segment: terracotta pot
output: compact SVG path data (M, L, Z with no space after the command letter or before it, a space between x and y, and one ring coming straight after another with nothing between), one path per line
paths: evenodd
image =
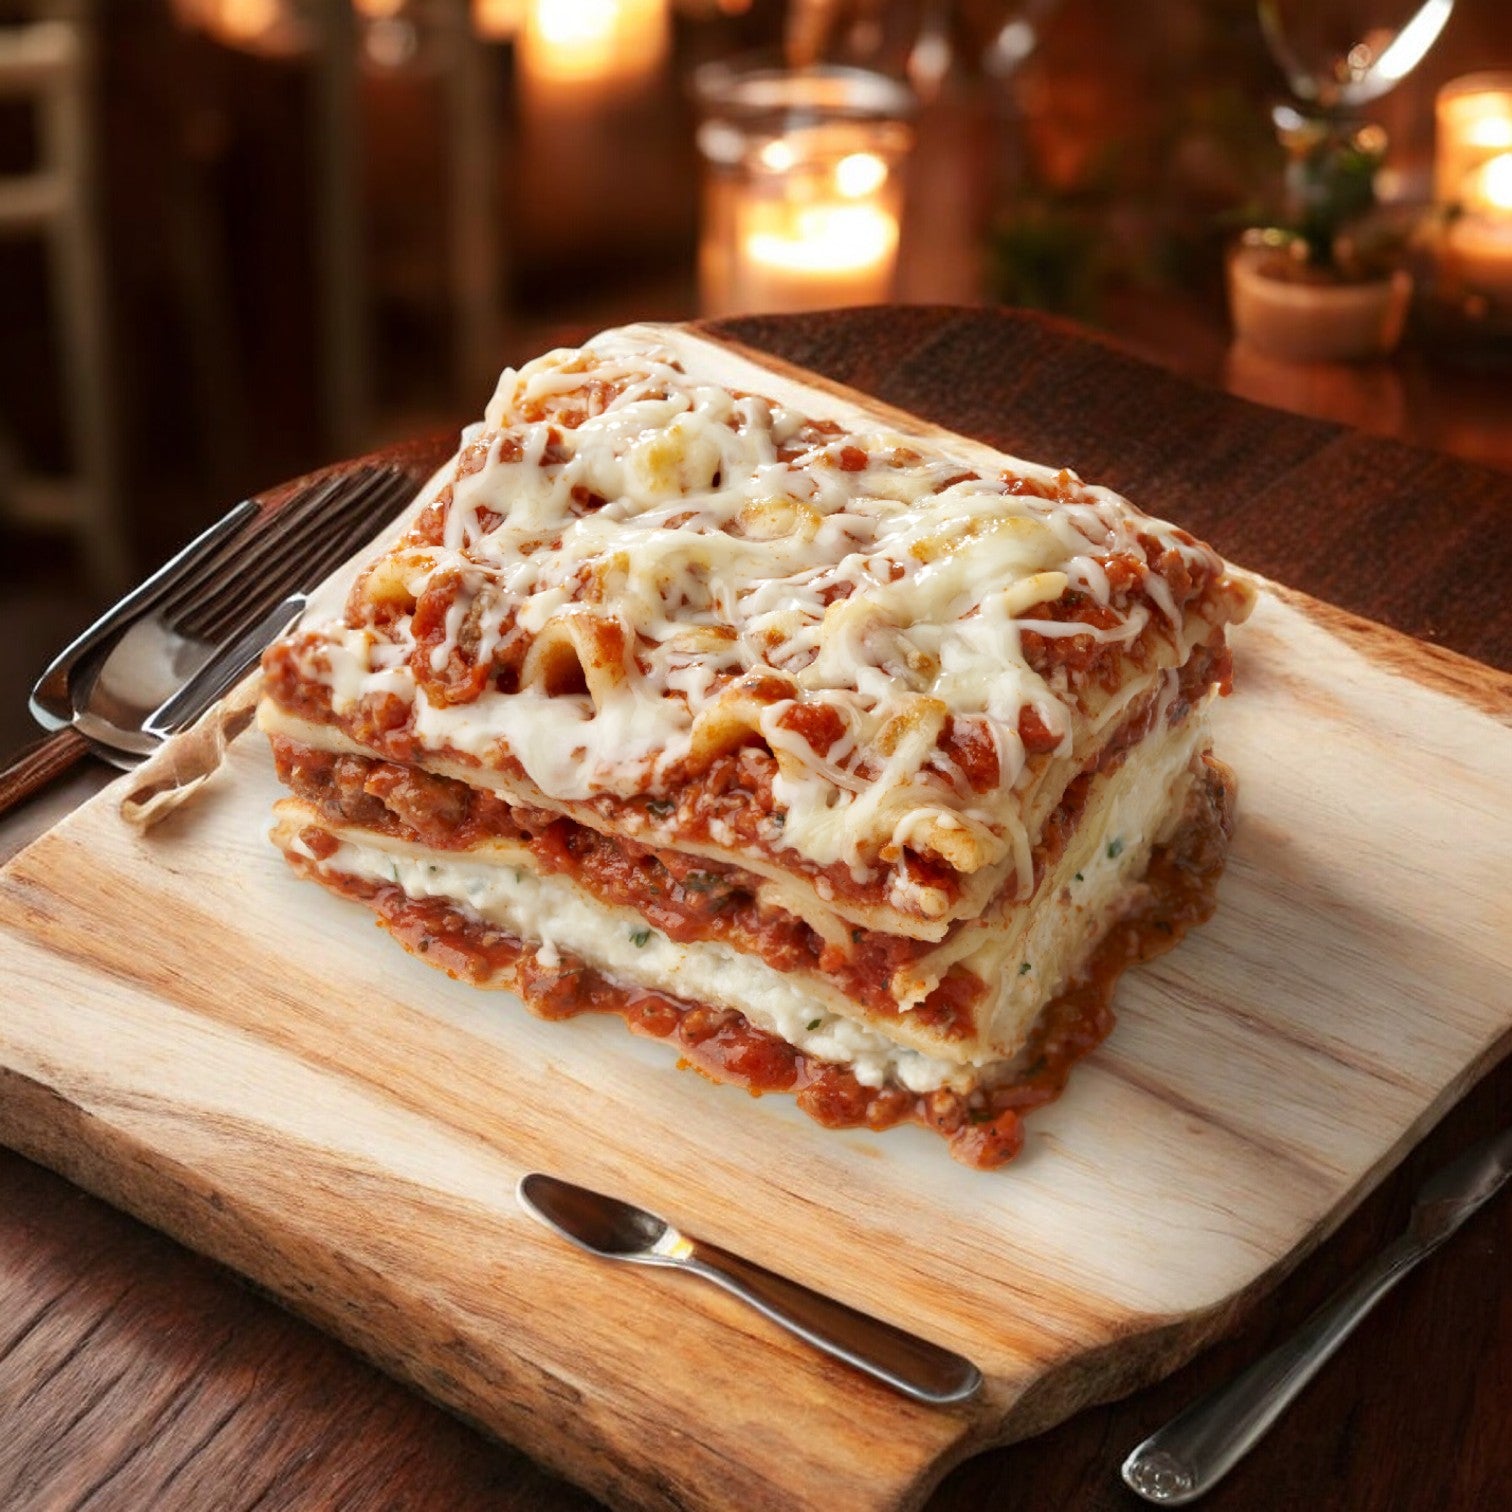
M1272 249L1240 246L1231 253L1228 266L1228 285L1231 315L1238 338L1271 357L1294 362L1344 362L1368 360L1388 355L1400 340L1412 291L1411 276L1400 269L1388 277L1364 282L1303 282L1275 276L1265 269L1277 256Z

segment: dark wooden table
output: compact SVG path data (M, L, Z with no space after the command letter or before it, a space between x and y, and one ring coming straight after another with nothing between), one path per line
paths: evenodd
M458 1512L560 1512L597 1505L514 1450L494 1444L386 1378L218 1268L12 1153L0 1151L0 1509L448 1509ZM939 416L1040 457L1073 459L1085 476L1114 484L1137 477L1138 498L1198 529L1233 558L1303 590L1503 669L1512 663L1512 476L1224 399L1048 324L1014 317L910 309L816 320L730 322L732 334L887 396L904 381L917 386L938 343L967 344L1014 374L1011 402L989 414L962 413L951 394L939 395ZM1288 1417L1208 1501L1211 1508L1496 1509L1512 1504L1512 1200L1500 1200L1388 1298ZM1116 1469L1133 1443L1276 1341L1402 1227L1417 1182L1467 1144L1512 1121L1512 1060L1492 1071L1328 1242L1260 1303L1241 1330L1160 1385L1077 1417L1048 1435L964 1464L935 1492L930 1509L1134 1508ZM50 812L46 806L0 824L0 855ZM1036 410L1038 391L1085 395L1079 412ZM83 774L50 802L61 810L101 780ZM1181 438L1206 437L1203 467L1193 472ZM813 1506L828 1509L824 1486L814 1487Z

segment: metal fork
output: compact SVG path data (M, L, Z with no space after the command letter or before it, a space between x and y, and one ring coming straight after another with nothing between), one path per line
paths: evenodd
M419 484L405 468L388 465L364 467L307 485L281 505L264 511L254 499L243 502L198 537L68 646L35 684L30 705L36 719L55 733L17 758L0 778L0 812L49 781L90 750L126 767L155 750L165 735L188 725L246 670L303 603L303 596L400 510Z
M1287 1339L1232 1380L1203 1397L1137 1447L1121 1467L1125 1484L1148 1502L1181 1507L1207 1493L1259 1441L1373 1307L1405 1275L1436 1250L1512 1178L1512 1128L1505 1128L1435 1173L1419 1188L1406 1230Z

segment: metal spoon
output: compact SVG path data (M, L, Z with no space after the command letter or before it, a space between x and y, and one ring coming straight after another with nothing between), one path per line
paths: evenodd
M705 1242L688 1238L662 1218L630 1204L541 1173L529 1173L518 1182L517 1199L526 1211L579 1247L603 1258L684 1270L720 1286L799 1338L881 1381L914 1400L935 1405L964 1401L978 1391L983 1380L976 1367L964 1358Z

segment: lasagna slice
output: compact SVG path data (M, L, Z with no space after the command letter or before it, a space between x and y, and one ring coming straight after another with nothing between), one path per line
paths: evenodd
M1229 782L1209 753L1205 707L1230 681L1225 628L1248 613L1250 593L1208 546L1066 471L1033 465L676 328L629 327L505 372L487 410L382 553L360 570L341 613L302 625L267 652L260 719L291 797L279 803L273 838L298 872L371 906L402 945L458 978L515 991L540 1014L616 1011L712 1075L760 1091L789 1089L821 1123L878 1127L913 1118L945 1133L959 1159L988 1167L1015 1153L1023 1110L1056 1094L1072 1061L1106 1033L1116 971L1204 915L1222 858Z

